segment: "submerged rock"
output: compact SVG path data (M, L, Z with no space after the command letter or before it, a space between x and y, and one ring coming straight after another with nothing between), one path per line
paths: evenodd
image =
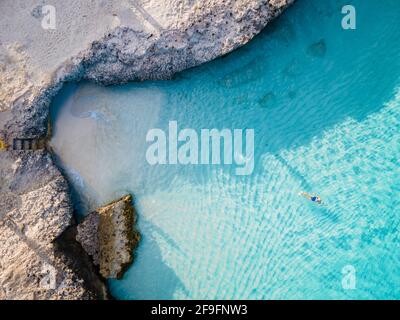
M127 195L89 214L79 226L78 224L76 238L81 244L85 251L92 257L94 264L98 266L101 274L104 278L121 278L125 270L133 262L133 249L137 246L140 236L134 227L136 220L136 214L132 204L132 197Z
M319 58L323 58L326 54L327 50L327 46L325 41L326 40L322 39L310 45L307 50L307 54L308 54L311 56Z
M271 91L270 91L263 95L259 101L261 108L266 108L271 106L273 102L276 98L275 94Z

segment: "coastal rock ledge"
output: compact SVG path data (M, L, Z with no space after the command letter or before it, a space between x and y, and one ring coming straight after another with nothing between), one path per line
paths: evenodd
M77 226L77 231L76 240L81 244L83 248L92 258L95 265L99 267L100 274L105 278L113 278L120 279L126 269L133 261L133 251L136 247L140 239L139 232L134 228L136 221L136 214L132 204L132 195L126 195L120 199L100 208L86 216L83 222Z
M57 21L55 29L44 29L42 23L46 18L43 8L47 1L35 0L1 0L0 5L0 246L0 299L104 299L108 297L107 289L87 253L76 240L77 232L68 182L57 167L47 145L51 132L49 109L51 101L65 82L87 80L106 85L153 79L168 79L178 72L201 64L228 53L248 42L272 20L281 14L294 0L138 0L100 1L72 0L53 0L49 3L54 7ZM118 209L116 203L102 213L91 214L85 223L96 230L96 218L100 232L97 255L84 239L83 233L78 237L100 267L102 275L119 277L132 258L127 253L132 243L118 243L110 230L123 233L129 217L110 214ZM111 225L103 226L101 221L108 221ZM123 229L116 228L122 222ZM85 224L79 228L83 232Z

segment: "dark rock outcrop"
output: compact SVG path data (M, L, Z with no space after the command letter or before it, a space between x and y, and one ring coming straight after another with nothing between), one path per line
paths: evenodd
M125 270L133 262L133 251L136 247L140 238L139 232L135 229L136 219L136 213L132 205L132 198L129 194L119 199L100 208L86 216L82 223L78 225L76 239L82 246L87 253L92 257L94 264L98 266L101 274L104 278L121 278Z

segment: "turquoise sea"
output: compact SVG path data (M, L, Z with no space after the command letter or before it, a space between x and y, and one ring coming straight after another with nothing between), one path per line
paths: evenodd
M78 211L81 215L127 192L134 194L142 240L135 256L135 261L122 280L110 280L111 293L118 299L400 299L400 2L396 0L300 0L246 46L226 56L179 74L171 81L147 82L108 87L84 83L66 85L53 102L52 111L54 134L51 144L64 171L71 182ZM145 160L147 130L154 128L167 129L171 120L176 120L180 128L255 129L255 165L253 175L237 176L230 165L149 165ZM356 8L357 30L345 30L341 28L342 6L350 3ZM317 194L323 198L323 205L319 206L298 195L301 190ZM353 289L346 288L344 270L353 270Z

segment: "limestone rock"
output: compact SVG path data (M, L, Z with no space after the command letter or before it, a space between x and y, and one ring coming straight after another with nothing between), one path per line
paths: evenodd
M85 251L92 257L94 264L99 266L100 274L106 278L121 278L125 270L131 263L133 259L133 250L137 245L140 238L139 234L134 227L136 220L136 214L132 205L132 198L129 194L120 199L98 209L94 212L90 213L77 228L77 241L80 242Z
M96 266L100 266L100 247L99 234L100 216L98 212L95 211L88 214L82 222L77 226L77 230L76 239L87 253L93 260L93 262Z
M94 272L86 271L92 276L88 277L81 272L91 268L90 264L84 262L82 257L76 249L73 255L67 256L64 250L60 250L60 236L67 227L73 222L72 215L72 208L66 181L54 165L48 153L44 150L32 152L28 154L23 152L0 152L0 195L2 207L0 219L0 299L102 299L106 298L106 288ZM80 267L74 267L75 259L80 261Z

